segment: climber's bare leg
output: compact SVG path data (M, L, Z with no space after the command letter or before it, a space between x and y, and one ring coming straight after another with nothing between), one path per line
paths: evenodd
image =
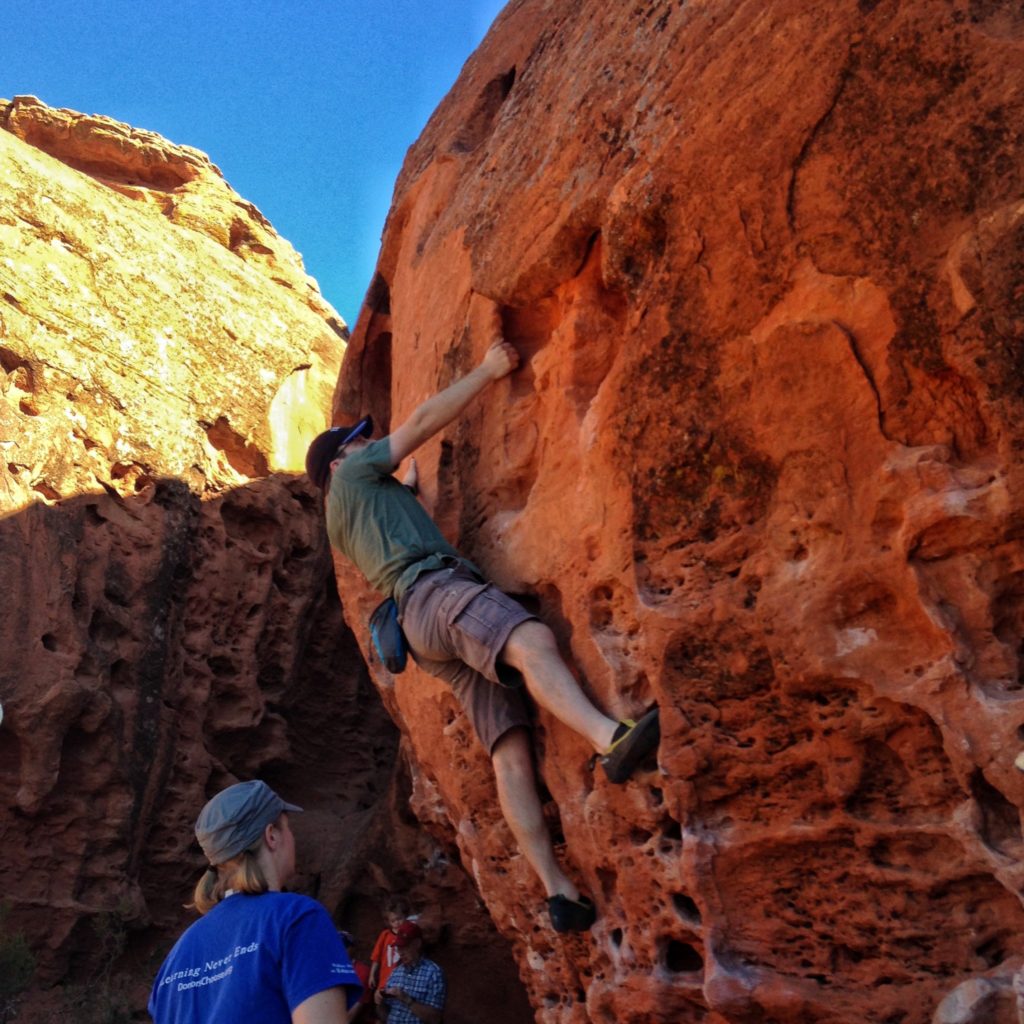
M511 632L499 659L522 673L529 693L537 703L564 724L588 740L596 752L603 753L610 746L618 723L601 712L586 697L560 655L554 635L547 626L535 619L520 624Z
M547 829L537 790L528 732L524 727L515 727L502 735L494 746L492 756L501 808L522 852L544 885L548 897L560 894L574 900L579 898L578 890L562 870L556 858Z

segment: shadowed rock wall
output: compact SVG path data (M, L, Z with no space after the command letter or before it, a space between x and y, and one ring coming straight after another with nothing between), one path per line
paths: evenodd
M499 929L511 940L540 1022L897 1022L1013 1020L1009 980L1024 955L1022 776L1012 765L1024 741L1024 582L1022 330L1024 20L1013 2L850 0L820 8L759 0L608 3L513 0L409 153L397 185L377 270L342 369L334 421L371 411L386 428L481 358L465 328L475 293L496 301L525 365L489 392L420 457L424 499L450 537L507 589L536 602L598 702L619 715L661 705L663 737L657 765L619 789L590 769L585 743L541 712L537 755L566 862L597 900L601 918L590 936L562 939L548 929L540 891L499 816L489 764L445 686L413 669L394 680L374 664L374 678L415 754L414 807L439 835L453 836ZM358 634L374 599L339 565L345 615Z

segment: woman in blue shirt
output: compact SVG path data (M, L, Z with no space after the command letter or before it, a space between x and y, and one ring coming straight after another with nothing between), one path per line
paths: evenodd
M171 951L155 979L148 1010L157 1024L346 1024L362 990L336 928L322 905L309 897L281 891L295 872L295 846L287 815L302 809L286 803L261 780L232 785L207 803L196 822L196 836L211 865L195 888L195 906L203 916L186 930Z

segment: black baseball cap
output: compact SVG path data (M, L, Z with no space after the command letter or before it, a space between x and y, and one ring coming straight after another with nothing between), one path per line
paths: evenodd
M318 435L311 443L308 449L305 462L306 472L311 481L322 491L327 487L330 475L330 465L340 448L358 437L370 437L373 432L373 421L371 416L365 416L352 427L340 426L331 428Z

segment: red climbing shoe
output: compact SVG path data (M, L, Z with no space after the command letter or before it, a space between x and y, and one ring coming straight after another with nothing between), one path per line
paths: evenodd
M655 708L648 712L637 722L626 720L620 723L616 738L607 752L599 759L610 781L619 784L628 780L636 768L652 751L656 749L660 739L659 709Z

